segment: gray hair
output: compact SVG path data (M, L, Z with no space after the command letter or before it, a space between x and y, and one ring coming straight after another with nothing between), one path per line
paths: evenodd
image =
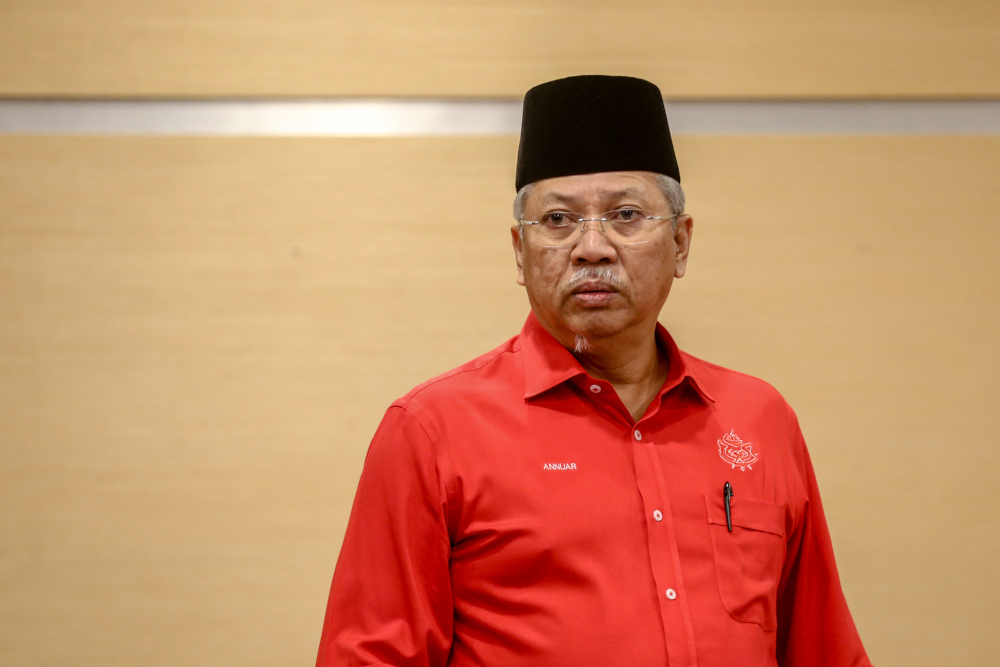
M678 216L684 213L686 201L685 194L679 182L671 177L663 174L655 174L657 182L670 207L672 215ZM526 201L535 183L529 183L519 190L513 202L513 214L516 221L524 220L524 214Z

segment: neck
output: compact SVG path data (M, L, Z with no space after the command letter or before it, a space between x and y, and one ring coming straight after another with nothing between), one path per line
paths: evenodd
M592 377L605 380L613 386L635 422L640 419L665 382L669 371L669 361L656 344L655 323L640 330L626 330L614 336L587 340L585 346L577 345L573 353L583 367Z

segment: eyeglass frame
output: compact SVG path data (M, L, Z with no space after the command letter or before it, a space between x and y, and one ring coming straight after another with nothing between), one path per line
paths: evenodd
M593 218L581 218L575 222L580 225L580 239L587 230L586 222L595 221L600 223L600 230L607 240L607 231L603 223L608 222L609 218L605 217L597 217ZM677 220L683 213L675 213L669 216L643 216L647 220ZM532 220L518 219L517 222L522 225L536 225L541 224L542 220ZM618 211L619 209L611 209L613 210L602 212L601 216ZM636 206L634 207L624 207L645 212L641 207ZM574 213L569 211L555 211L564 215ZM567 247L572 243L566 243ZM578 238L574 243L579 241Z

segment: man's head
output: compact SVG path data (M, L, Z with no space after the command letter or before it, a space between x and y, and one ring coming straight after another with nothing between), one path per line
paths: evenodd
M523 201L523 220L533 222L570 214L579 214L586 220L568 241L550 239L540 225L517 222L511 229L518 269L518 283L525 286L532 309L545 328L564 341L572 339L577 352L583 352L596 339L613 336L633 327L652 328L675 279L684 276L693 220L683 213L683 200L672 203L667 196L671 185L663 175L636 170L556 177L528 185ZM641 237L616 235L608 211L621 211L630 218L640 214L648 219Z
M585 77L558 80L534 88L526 95L517 173L518 194L514 206L516 223L511 227L520 284L525 286L533 311L544 327L565 343L572 342L578 352L584 352L597 341L628 331L651 331L674 279L684 275L693 221L684 212L684 195L659 90L650 82L624 77Z

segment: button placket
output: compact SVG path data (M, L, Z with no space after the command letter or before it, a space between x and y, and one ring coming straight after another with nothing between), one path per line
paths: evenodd
M657 535L662 535L667 538L658 544L665 546L664 560L666 565L658 579L664 593L662 601L669 656L674 664L695 665L697 661L692 622L687 600L679 594L685 591L676 539L676 529L670 507L670 496L659 457L658 448L650 443L645 443L639 446L645 449L656 489L656 495L662 504L663 530L652 531Z
M637 480L647 516L654 518L647 533L652 576L660 593L660 606L661 620L667 643L668 659L671 665L694 667L697 661L690 615L685 598L679 594L685 592L676 545L668 490L662 479L662 472L657 452L658 448L648 430L634 427L628 436L635 458Z

